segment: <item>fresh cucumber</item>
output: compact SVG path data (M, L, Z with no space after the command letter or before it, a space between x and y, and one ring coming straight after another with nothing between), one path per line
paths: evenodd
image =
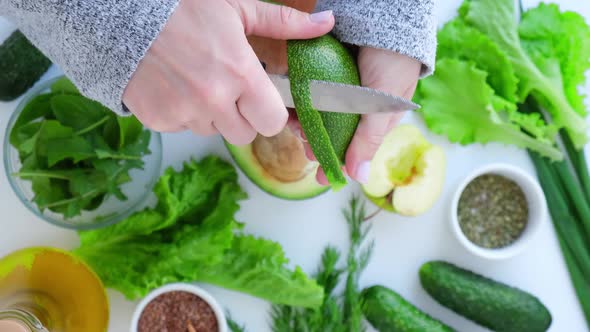
M495 331L510 332L537 332L546 331L552 323L552 317L548 309L533 295L518 289L490 279L444 261L431 261L422 265L419 272L420 279L422 286L436 301L463 316L483 326Z
M430 332L449 331L454 331L452 328L433 318L427 314L421 311L394 291L386 287L379 285L374 285L363 290L361 294L362 300L362 308L364 316L371 324L375 328L382 332L421 332L426 331Z
M19 97L31 87L49 68L52 62L41 52L17 29L0 46L0 101L10 101Z

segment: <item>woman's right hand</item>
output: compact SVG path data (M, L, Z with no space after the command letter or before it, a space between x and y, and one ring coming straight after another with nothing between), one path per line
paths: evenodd
M199 135L210 135L219 133L232 144L249 144L258 133L264 136L273 136L280 132L287 123L288 112L278 92L267 75L247 39L248 34L277 39L305 39L320 36L330 31L335 23L331 12L316 13L312 15L287 7L254 0L181 0L175 11L138 66L124 92L123 102L142 123L153 130L164 132L174 132L188 129Z

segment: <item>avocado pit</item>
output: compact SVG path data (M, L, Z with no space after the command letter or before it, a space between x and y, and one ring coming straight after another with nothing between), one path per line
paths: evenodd
M252 150L255 157L267 174L278 180L284 182L295 182L303 178L313 170L313 164L306 158L303 144L299 138L287 127L278 134L272 137L266 137L258 135L252 144Z

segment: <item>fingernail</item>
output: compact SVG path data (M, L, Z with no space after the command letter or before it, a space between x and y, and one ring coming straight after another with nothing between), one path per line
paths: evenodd
M329 21L332 16L332 10L328 10L324 11L311 14L310 16L310 20L315 23L323 23Z
M368 161L364 161L359 164L359 165L357 169L356 176L357 181L358 181L363 184L365 184L368 182L370 170L370 162Z

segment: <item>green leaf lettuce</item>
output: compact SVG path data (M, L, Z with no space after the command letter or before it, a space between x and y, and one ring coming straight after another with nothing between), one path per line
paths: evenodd
M419 89L421 98L423 118L431 130L435 133L447 135L450 141L465 144L477 142L481 143L500 142L534 150L546 156L556 159L561 158L561 153L552 144L555 131L552 127L544 125L537 117L524 114L516 113L516 105L494 94L494 90L486 83L487 73L475 67L474 63L453 59L442 59L437 62L437 74L421 82ZM536 137L528 135L522 131L520 125L530 126Z
M269 240L256 238L242 233L242 225L233 218L239 207L239 202L247 196L238 184L235 169L228 163L215 156L208 156L201 160L186 162L180 172L168 167L154 189L157 202L153 208L147 208L132 215L124 221L109 227L80 233L81 246L74 251L92 266L107 286L118 290L132 300L145 295L151 290L166 283L183 281L188 282L199 281L250 294L276 303L307 307L317 307L323 302L323 289L309 278L298 268L291 270L287 267L288 261L279 245Z
M549 109L553 120L557 126L565 128L577 148L581 148L587 141L587 126L582 116L576 112L568 100L562 82L558 79L559 73L558 67L552 67L556 63L550 58L544 58L533 61L521 43L516 13L516 7L513 0L465 0L459 11L461 18L470 25L484 33L499 46L502 51L506 53L512 64L519 81L519 93L520 101L524 101L528 95L532 93L536 97L546 100L546 104L551 105ZM582 54L571 53L572 49L560 49L565 52L555 51L555 54L565 61L581 61L574 58ZM542 29L548 16L542 13L536 21L535 28ZM561 37L573 37L567 34ZM587 38L587 36L575 36L578 37ZM579 28L578 24L572 24Z

